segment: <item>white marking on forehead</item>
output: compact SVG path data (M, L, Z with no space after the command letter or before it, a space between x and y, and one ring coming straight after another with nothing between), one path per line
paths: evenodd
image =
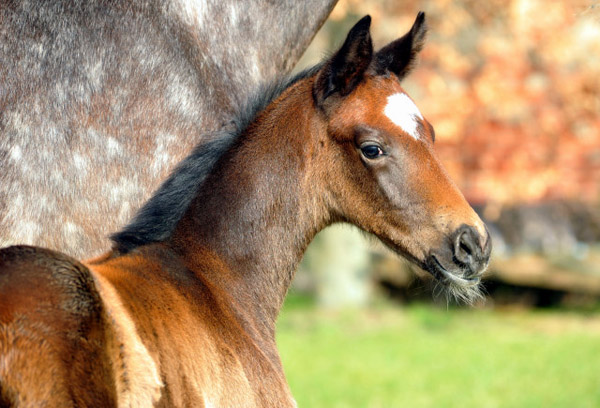
M405 93L395 93L387 98L387 104L384 110L385 115L395 124L403 129L407 133L417 140L419 139L418 127L419 123L419 119L423 119L422 114L412 100Z

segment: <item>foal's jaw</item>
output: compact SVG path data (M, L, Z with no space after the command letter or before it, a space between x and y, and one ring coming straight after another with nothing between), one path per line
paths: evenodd
M489 261L491 249L491 241L484 225L449 178L433 151L434 134L433 129L399 83L410 71L423 44L426 31L424 14L420 12L411 30L404 36L374 54L369 31L370 17L362 18L349 33L344 45L323 67L315 78L313 92L315 103L328 122L327 132L333 146L339 150L331 169L331 180L337 180L335 174L344 174L347 182L343 185L330 186L338 200L335 204L335 211L340 218L350 222L375 235L394 250L428 271L447 288L449 293L459 299L470 301L479 296L478 286Z

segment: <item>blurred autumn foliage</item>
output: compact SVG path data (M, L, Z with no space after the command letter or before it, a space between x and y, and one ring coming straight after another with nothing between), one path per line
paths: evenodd
M550 199L572 199L598 203L600 199L600 2L585 0L568 1L516 0L507 1L493 0L484 2L473 0L387 1L341 0L316 40L308 59L318 60L326 50L331 50L342 41L349 27L362 15L369 14L373 17L372 31L376 46L380 47L406 32L420 9L426 12L430 29L427 43L422 53L419 66L405 82L404 86L436 129L436 149L451 175L472 203L500 204L533 203Z

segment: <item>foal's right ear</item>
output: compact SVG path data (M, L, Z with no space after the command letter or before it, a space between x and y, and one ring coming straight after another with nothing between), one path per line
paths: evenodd
M373 54L373 46L369 30L371 22L371 17L367 15L360 20L349 32L343 45L330 60L325 63L322 69L318 73L313 90L313 94L317 105L322 108L324 103L327 98L336 93L342 96L348 95L361 81L365 72L369 66L371 62Z

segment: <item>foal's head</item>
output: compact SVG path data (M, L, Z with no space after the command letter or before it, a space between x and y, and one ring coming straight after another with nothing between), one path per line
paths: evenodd
M453 295L469 300L478 294L477 288L480 278L488 263L491 250L491 242L485 226L450 179L434 152L434 130L399 84L409 72L423 44L426 31L424 14L420 12L411 30L401 38L374 53L369 31L370 17L365 17L354 26L340 50L324 64L315 79L313 93L316 105L325 121L327 130L320 135L327 147L328 161L325 172L331 209L337 218L354 224L375 235L393 249L428 271L445 284Z

